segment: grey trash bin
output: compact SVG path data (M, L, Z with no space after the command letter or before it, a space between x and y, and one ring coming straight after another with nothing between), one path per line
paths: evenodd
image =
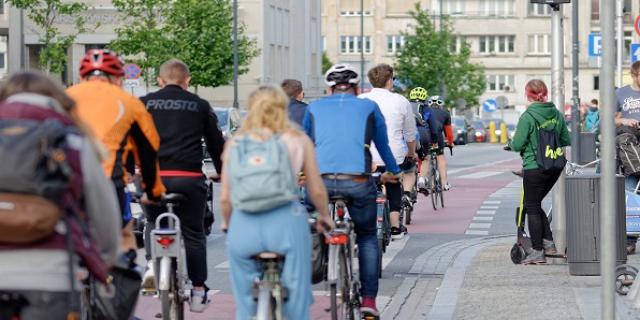
M567 248L567 257L570 275L600 275L600 212L599 208L600 200L600 174L569 175L566 180ZM616 258L617 264L625 264L627 259L626 242L626 211L624 189L624 176L617 175L615 180L617 187L615 212L605 214L616 214Z
M586 163L594 161L596 158L596 134L593 132L580 132L580 151L579 149L580 156L580 163Z

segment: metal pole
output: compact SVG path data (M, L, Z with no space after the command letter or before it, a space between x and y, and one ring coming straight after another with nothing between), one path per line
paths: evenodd
M616 3L617 32L617 55L616 59L617 63L617 75L616 73L617 85L618 87L622 87L622 74L623 52L624 35L623 24L623 10L624 6L623 4L623 0L617 0Z
M558 4L551 4L552 12L551 16L552 28L552 45L551 98L557 109L564 114L564 96L565 92L564 83L564 43L562 6ZM559 251L563 253L566 246L566 219L565 196L565 175L564 172L557 181L552 192L553 214L552 227L554 240ZM559 259L552 259L552 263L566 263L566 261Z
M601 145L600 204L600 254L601 290L602 310L601 319L615 319L615 264L616 248L615 244L616 194L623 190L616 190L615 175L615 144L614 140L615 130L614 118L616 102L614 88L611 82L614 76L615 25L614 20L615 15L613 5L600 5L600 20L602 40L602 66L600 70L600 91L601 111L600 130L602 134Z
M361 78L364 78L365 72L364 48L364 0L361 0L360 6L361 10L360 22L361 42L360 40L361 50ZM361 89L365 90L364 89L364 81L361 81Z
M439 19L439 36L442 41L443 20L443 0L439 0L439 8L440 12ZM443 75L441 70L439 73L439 80L440 78L439 86L440 96L444 96L444 90Z
M24 9L21 8L20 11L20 62L20 66L21 70L25 70L26 68L25 46L24 17Z
M233 71L234 93L233 108L237 109L239 108L238 99L238 17L237 4L237 0L233 0L233 15L234 19L233 24L233 64L234 62Z
M572 53L572 71L573 83L572 92L573 90L571 115L572 119L571 126L571 138L572 142L571 153L571 158L574 163L581 163L580 154L581 147L580 144L581 125L579 120L581 119L580 110L579 85L579 22L578 0L574 0L572 3L572 40L573 44Z

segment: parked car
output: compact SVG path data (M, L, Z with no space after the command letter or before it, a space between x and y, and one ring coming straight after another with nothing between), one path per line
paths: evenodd
M212 108L218 118L218 123L222 131L223 136L227 139L234 134L240 126L243 117L238 109L232 108Z
M475 134L474 132L476 142L484 142L488 140L488 133L483 121L479 120L474 120L471 122L471 126L475 129Z
M454 136L454 144L459 145L464 145L471 142L475 142L475 128L463 117L458 117L454 116L452 119L452 129Z

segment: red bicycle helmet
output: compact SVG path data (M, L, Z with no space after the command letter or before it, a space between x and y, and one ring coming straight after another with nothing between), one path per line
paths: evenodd
M91 73L97 75L106 74L118 76L124 76L124 64L114 52L104 49L89 49L80 64L80 76L83 78Z

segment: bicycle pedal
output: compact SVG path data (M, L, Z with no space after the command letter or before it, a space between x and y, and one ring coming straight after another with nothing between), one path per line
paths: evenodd
M153 296L157 295L157 291L155 289L147 288L143 288L140 290L140 294L143 296Z
M364 315L362 319L367 320L378 320L381 318L378 316L366 315L365 317Z

